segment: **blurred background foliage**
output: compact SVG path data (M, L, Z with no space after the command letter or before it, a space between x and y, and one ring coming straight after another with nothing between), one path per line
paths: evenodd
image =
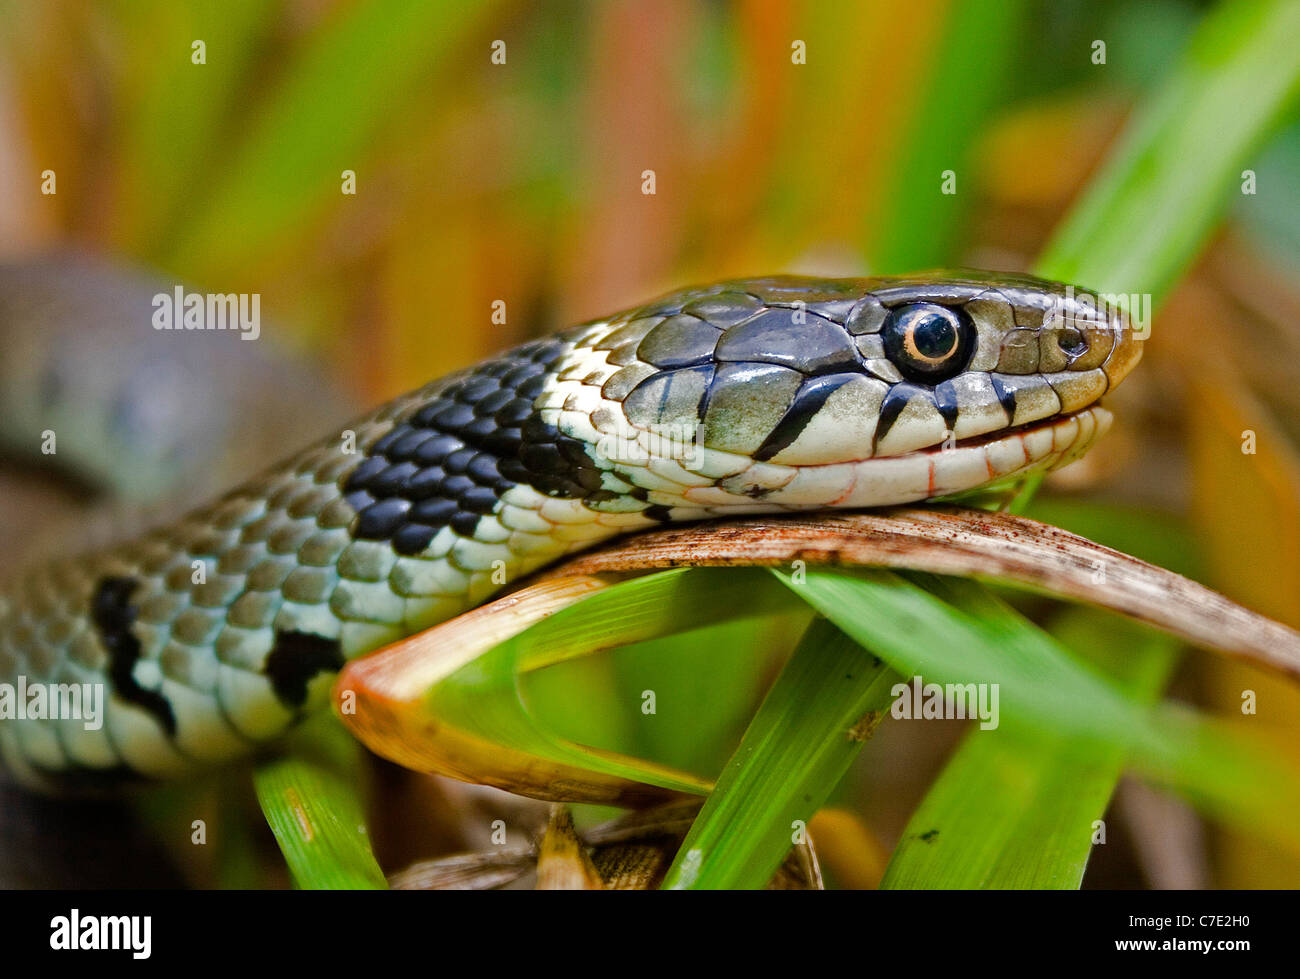
M315 359L363 402L377 402L532 335L610 311L689 282L760 273L875 274L949 265L1025 270L1112 145L1132 106L1164 76L1208 5L1184 0L907 0L621 0L605 2L291 0L0 2L0 259L72 247L144 265L201 289L260 293L270 341ZM1248 606L1300 628L1300 288L1300 129L1293 118L1252 163L1258 193L1241 195L1194 269L1161 307L1142 367L1117 394L1117 430L1081 463L1050 479L1029 513L1202 580ZM530 700L564 735L716 775L801 626L785 620L720 626L555 667L531 679ZM1182 803L1126 781L1112 805L1114 832L1094 853L1085 884L1109 886L1296 886L1300 862L1238 832L1204 825ZM813 828L828 877L843 884L870 884L965 729L959 722L882 724ZM471 807L461 788L379 768L373 842L386 870L428 853L473 846L483 833L444 814ZM1241 664L1198 655L1184 659L1170 691L1255 731L1262 727L1300 757L1300 693ZM197 882L250 883L278 878L240 855L188 871ZM662 712L650 718L610 706L653 687ZM1103 655L1122 654L1129 632L1084 628ZM1051 628L1060 607L1019 598L1018 605ZM1242 690L1258 692L1259 715L1240 716ZM57 172L57 196L38 193L44 169ZM957 194L939 194L940 173L955 171ZM356 195L342 194L343 170L356 171ZM1242 454L1243 431L1257 433L1257 454ZM506 301L506 325L491 322L493 301ZM793 40L806 43L806 64L792 64ZM493 41L505 41L506 64L491 63ZM191 63L193 41L206 44L206 64ZM654 170L655 195L643 194L644 170ZM1105 64L1094 63L1095 40L1106 42Z

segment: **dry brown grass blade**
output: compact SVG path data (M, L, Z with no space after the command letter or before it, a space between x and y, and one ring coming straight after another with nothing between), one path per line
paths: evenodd
M522 881L528 874L536 872L536 889L650 890L659 888L677 850L703 804L696 799L627 812L613 820L577 833L567 806L554 805L545 835L537 845L463 853L421 861L388 877L392 889L450 890L455 889L491 889ZM768 884L769 889L824 889L817 853L810 840L796 845Z
M1006 514L952 507L898 508L867 513L773 517L682 526L631 537L577 557L487 605L348 664L335 684L335 704L348 728L375 752L410 769L440 774L541 799L643 806L674 795L664 788L540 756L493 741L429 714L424 704L429 689L467 663L531 625L608 588L627 575L646 570L685 566L825 564L892 567L1013 582L1070 600L1090 602L1147 622L1197 645L1223 650L1243 661L1272 668L1293 680L1300 677L1300 634L1183 577L1046 524ZM663 769L679 783L688 776ZM699 779L698 790L708 792L708 782Z
M684 525L628 538L580 556L544 575L542 583L555 576L574 577L684 566L789 565L794 561L849 566L880 566L1012 582L1063 598L1108 608L1154 626L1192 643L1300 679L1300 633L1250 610L1189 579L1055 527L1012 514L951 507L895 508L852 514L797 515Z
M418 862L388 878L390 889L435 890L486 890L501 887L520 879L534 869L537 855L534 847L507 849L497 848L487 851L456 855Z
M557 803L552 808L550 818L538 852L536 890L601 890L604 886L600 874L593 865L584 843L575 830L569 806Z

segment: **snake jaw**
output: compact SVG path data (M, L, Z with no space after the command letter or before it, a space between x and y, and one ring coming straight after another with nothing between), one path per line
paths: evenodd
M1039 470L1060 468L1081 457L1111 425L1112 414L1096 403L1081 410L1021 426L1013 430L979 436L899 456L866 458L817 466L753 468L713 486L683 489L676 503L685 508L703 508L705 516L787 509L854 508L901 504L969 491L1001 480Z

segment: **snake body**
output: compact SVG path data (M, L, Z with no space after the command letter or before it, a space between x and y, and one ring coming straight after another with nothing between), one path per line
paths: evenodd
M392 401L203 508L135 539L33 568L0 588L0 685L101 684L106 692L103 725L93 730L79 719L0 717L0 756L23 783L52 791L115 783L126 776L165 778L249 752L322 704L342 662L461 613L523 574L596 542L665 522L756 512L885 505L936 498L1074 460L1107 428L1111 416L1096 402L1128 373L1140 357L1141 341L1120 313L1102 314L1061 285L1033 278L985 273L939 273L907 278L854 279L770 278L731 281L684 291L519 347Z

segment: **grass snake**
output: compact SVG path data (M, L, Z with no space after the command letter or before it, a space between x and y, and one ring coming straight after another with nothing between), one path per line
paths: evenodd
M1047 281L1002 273L949 272L875 279L754 278L692 288L521 346L393 400L210 503L127 541L32 566L0 586L0 689L98 683L106 693L103 724L93 731L78 719L0 717L0 757L21 783L53 792L113 785L128 777L165 778L248 753L324 703L331 680L344 661L454 616L531 571L593 543L663 523L745 513L886 505L948 496L1071 461L1087 450L1111 422L1098 401L1137 364L1142 337L1119 311L1098 307L1086 293ZM49 423L37 411L26 421L33 444Z

